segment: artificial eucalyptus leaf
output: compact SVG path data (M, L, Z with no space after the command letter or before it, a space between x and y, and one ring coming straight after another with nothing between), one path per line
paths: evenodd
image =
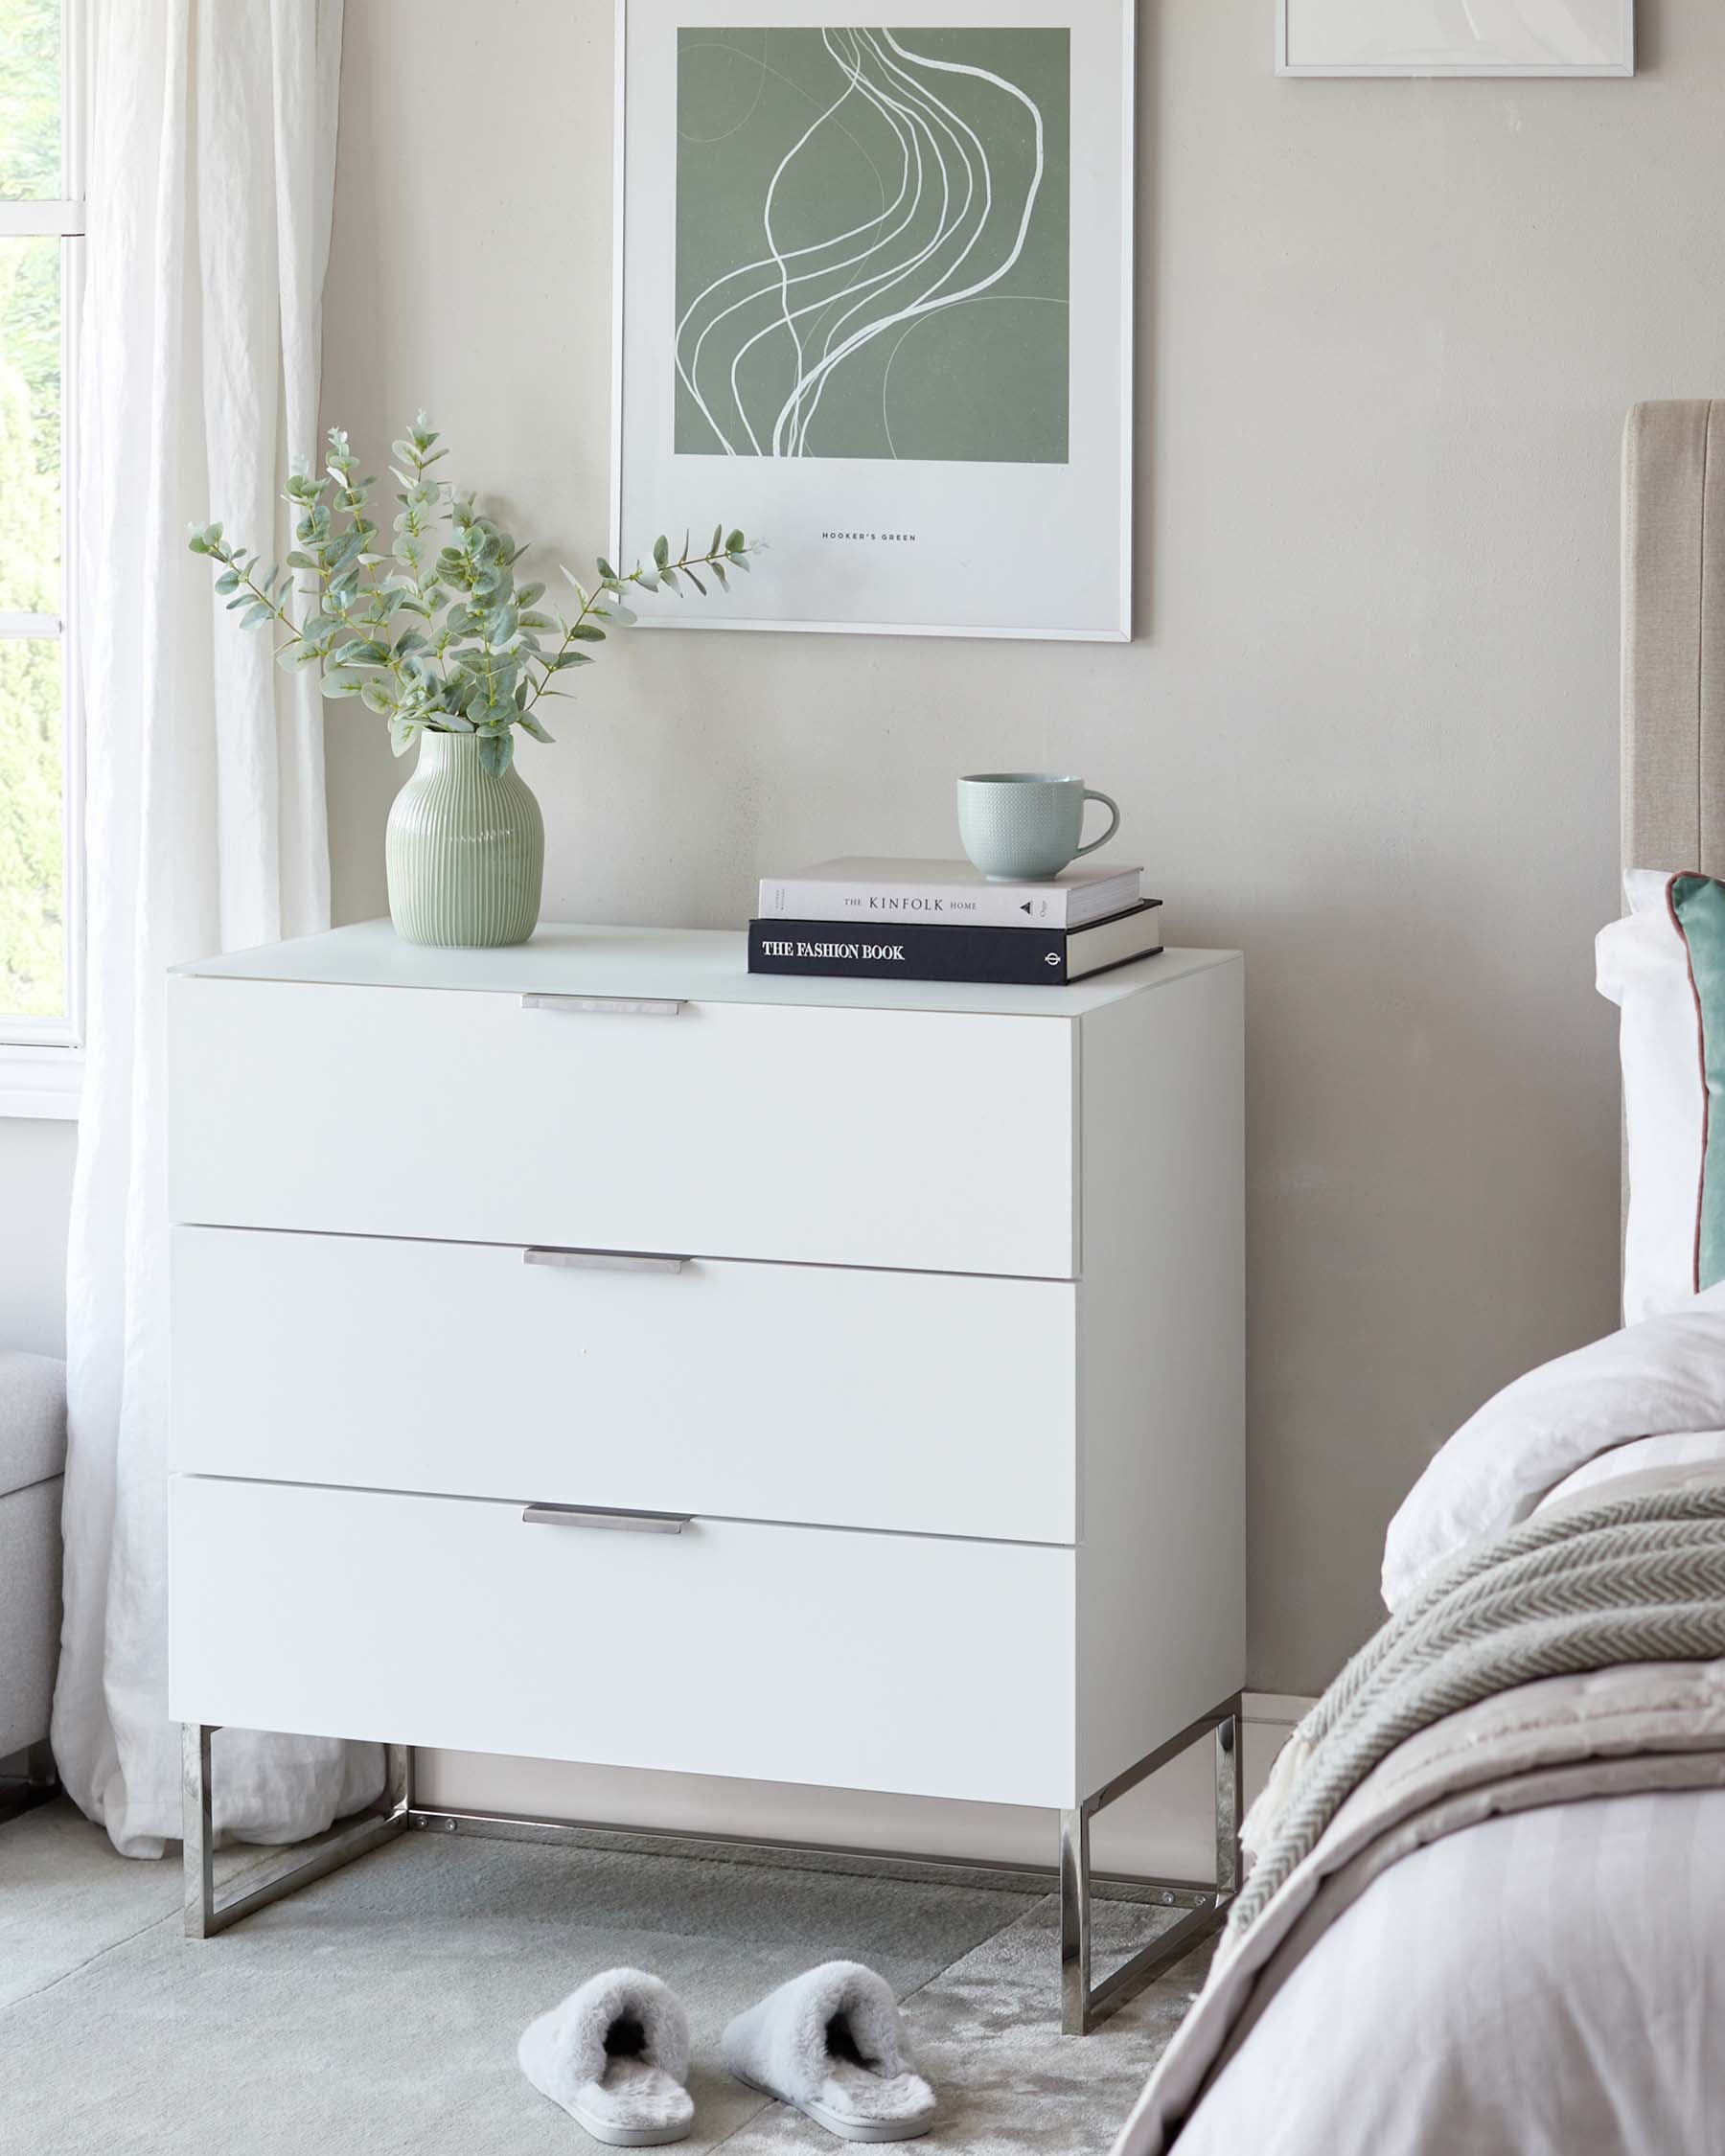
M377 476L363 471L344 428L331 427L321 471L295 458L282 496L291 507L295 542L283 566L225 539L219 520L189 528L188 548L213 562L215 591L248 629L279 622L288 634L273 656L285 672L322 667L321 692L332 700L356 697L388 721L392 745L400 754L426 728L479 736L487 769L507 769L517 724L544 742L550 738L532 713L540 697L564 694L555 677L593 660L586 647L606 641L606 628L632 627L636 617L626 605L595 605L637 582L645 589L707 589L689 562L689 535L676 562L666 536L627 578L600 556L596 594L564 567L580 608L570 624L541 607L543 581L515 585L515 567L529 546L428 468L446 454L423 411L391 447L390 476L398 488L386 553L367 503ZM743 567L744 534L719 527L700 563L725 582L722 554ZM547 651L540 637L563 637Z
M510 732L505 730L482 736L478 745L478 755L482 768L493 776L501 777L508 768L513 758L513 742Z

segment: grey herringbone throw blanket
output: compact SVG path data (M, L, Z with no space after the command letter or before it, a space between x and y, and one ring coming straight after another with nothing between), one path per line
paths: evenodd
M1725 1482L1692 1482L1554 1509L1457 1557L1439 1571L1353 1658L1295 1733L1310 1750L1273 1836L1230 1913L1230 1936L1244 1931L1315 1846L1347 1796L1396 1745L1447 1714L1532 1680L1641 1662L1709 1660L1725 1656Z

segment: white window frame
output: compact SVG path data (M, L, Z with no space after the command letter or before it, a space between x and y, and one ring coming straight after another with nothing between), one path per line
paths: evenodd
M83 276L83 107L85 0L61 0L62 199L0 202L0 237L58 237L61 244L61 611L58 615L0 612L0 637L58 637L61 645L62 745L63 909L67 1015L42 1020L0 1013L0 1116L75 1118L79 1113L82 1070L84 945L84 733L77 627L79 394L80 332Z

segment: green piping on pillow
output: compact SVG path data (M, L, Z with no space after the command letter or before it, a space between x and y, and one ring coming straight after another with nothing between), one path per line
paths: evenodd
M1700 1069L1705 1094L1704 1138L1695 1241L1695 1282L1698 1292L1725 1278L1725 883L1696 874L1672 876L1668 887L1671 916L1685 942L1697 1010Z

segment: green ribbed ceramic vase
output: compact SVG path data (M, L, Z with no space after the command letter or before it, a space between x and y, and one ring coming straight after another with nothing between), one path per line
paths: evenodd
M513 765L499 777L482 768L476 737L425 730L421 735L417 769L396 797L386 824L386 868L391 919L402 940L443 947L508 946L527 941L539 920L543 866L543 827L539 803Z

